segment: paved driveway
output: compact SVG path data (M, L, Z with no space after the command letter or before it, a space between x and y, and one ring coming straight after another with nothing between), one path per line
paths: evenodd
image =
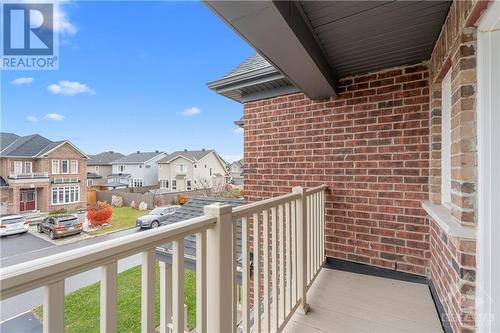
M0 238L0 258L4 258L11 257L28 253L34 251L49 247L54 246L51 242L46 241L29 233L19 234L7 236Z

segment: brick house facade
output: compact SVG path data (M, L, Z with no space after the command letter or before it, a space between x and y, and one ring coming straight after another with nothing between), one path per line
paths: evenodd
M48 212L61 210L72 211L82 208L86 208L86 155L68 141L53 142L38 135L32 135L24 137L18 137L7 147L2 146L2 150L0 154L0 175L5 182L5 186L0 187L2 199L2 213L13 214L35 211Z
M210 89L243 103L244 115L245 201L252 202L287 193L295 186L313 187L325 183L329 188L326 204L325 256L428 277L436 296L444 309L441 319L445 328L455 332L471 332L475 330L477 190L477 104L476 43L477 29L474 25L488 6L488 1L453 1L428 59L411 65L394 67L338 79L336 98L312 99L294 87L286 76L272 82L285 93L247 93L240 85L231 90L229 80L240 74L241 67L248 72L267 69L258 57L244 63L221 79L209 84ZM450 203L442 203L442 140L443 80L447 74L450 78L449 191ZM260 88L257 84L247 89L253 92Z

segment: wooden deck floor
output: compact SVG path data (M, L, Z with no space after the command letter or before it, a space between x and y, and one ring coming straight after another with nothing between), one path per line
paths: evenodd
M320 332L430 332L443 332L430 292L427 285L327 269L322 269L308 294L311 311L306 315L297 312L291 319L284 331L289 333Z

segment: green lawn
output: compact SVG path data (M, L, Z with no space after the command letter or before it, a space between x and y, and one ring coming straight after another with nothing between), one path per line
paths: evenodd
M90 232L91 235L97 235L119 230L127 228L134 227L138 217L148 214L149 210L145 211L141 211L127 207L113 207L112 221L110 225L102 227Z
M100 283L96 283L80 289L65 296L65 332L99 332L100 292ZM123 272L118 275L118 332L140 332L141 302L141 267L138 266ZM195 327L196 313L195 315L196 303L196 295L195 297L196 286L195 273L191 271L186 270L185 275L185 303L188 308L188 326L191 331ZM157 277L155 321L157 326L159 326L159 270L157 264ZM41 305L33 310L37 317L42 318L44 313Z

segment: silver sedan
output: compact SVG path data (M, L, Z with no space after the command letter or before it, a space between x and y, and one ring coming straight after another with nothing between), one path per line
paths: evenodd
M158 207L154 209L147 215L142 216L136 219L136 226L140 228L155 228L159 227L162 222L167 220L168 216L172 214L181 207L178 205L171 205L165 206Z

